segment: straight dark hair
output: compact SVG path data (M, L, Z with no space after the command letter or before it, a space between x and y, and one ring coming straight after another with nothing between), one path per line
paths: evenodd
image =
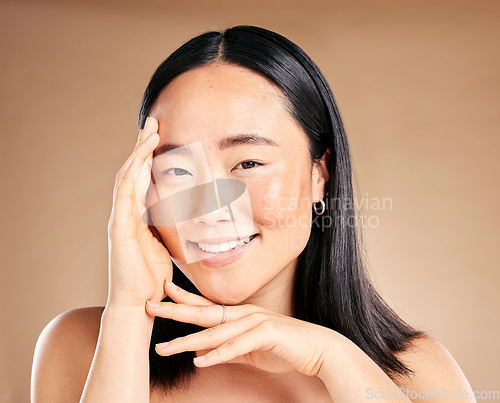
M298 261L294 285L294 317L329 328L340 333L355 343L392 378L410 375L412 371L397 358L396 354L407 349L413 339L424 334L405 323L383 300L371 284L365 270L358 234L352 180L351 162L347 139L338 108L328 83L316 65L302 49L281 35L265 29L252 26L236 26L221 32L208 32L191 39L171 54L157 69L146 88L140 108L139 127L143 127L152 106L163 89L175 78L188 70L214 62L230 63L247 68L269 79L282 90L290 113L308 137L311 159L316 162L330 149L328 165L330 175L325 198L327 208L323 216L314 215L310 238ZM160 356L154 351L155 344L199 331L201 327L156 317L154 323L149 353L150 363L151 390L158 388L167 393L170 388L188 383L197 370L193 363L194 352L187 352L167 357ZM174 264L174 282L191 292L201 294ZM167 297L163 301L172 301Z

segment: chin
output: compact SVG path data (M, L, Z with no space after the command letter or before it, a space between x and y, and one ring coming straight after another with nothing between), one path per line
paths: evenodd
M208 290L206 297L212 301L219 304L230 305L239 305L251 297L252 293L245 291L247 290L242 290L234 289L229 292L221 292L220 290L216 290L210 289L212 290Z
M211 298L207 296L210 300L217 304L221 304L233 306L234 305L241 305L247 298L243 297L243 298L237 296L231 297L225 295L223 296L215 296Z
M239 305L243 303L254 294L255 290L251 290L247 287L244 287L240 284L234 282L230 282L225 285L221 287L214 286L216 287L206 285L197 287L201 294L213 302L218 304L231 305Z

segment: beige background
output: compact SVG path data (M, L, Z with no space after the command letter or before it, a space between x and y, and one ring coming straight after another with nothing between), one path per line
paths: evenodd
M450 350L476 390L500 390L499 305L499 224L498 211L499 93L499 1L333 1L262 1L249 3L223 2L99 1L86 2L6 1L0 2L1 84L2 265L1 269L0 396L1 402L26 402L29 398L29 381L34 344L43 327L57 314L72 308L105 304L107 288L107 227L115 174L134 146L137 132L136 122L141 95L156 66L181 43L200 32L241 24L259 25L280 32L304 48L318 64L329 81L341 109L351 146L360 197L364 199L390 198L393 203L382 210L365 207L365 241L371 270L380 290L394 308L411 323L430 332Z

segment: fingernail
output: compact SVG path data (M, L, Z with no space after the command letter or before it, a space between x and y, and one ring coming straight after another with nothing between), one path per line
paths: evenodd
M173 289L176 290L180 288L172 282L167 280L166 281L168 286Z
M206 356L204 354L203 356L195 357L194 359L195 363L196 361L197 363L202 361L205 360Z
M166 346L170 343L168 342L164 342L156 344L156 347L161 348L167 347Z
M145 121L144 128L145 130L146 126L147 128L148 122L150 119L148 116Z
M147 299L147 303L150 307L154 308L158 308L161 307L161 303L159 302L148 300Z

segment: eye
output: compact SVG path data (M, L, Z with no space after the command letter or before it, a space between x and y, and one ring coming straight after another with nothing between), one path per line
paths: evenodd
M179 176L190 175L192 176L189 171L186 170L181 168L172 168L162 171L163 176L164 175Z
M235 168L238 168L240 165L242 169L249 169L254 168L258 166L260 166L264 165L255 161L243 161L235 166Z

